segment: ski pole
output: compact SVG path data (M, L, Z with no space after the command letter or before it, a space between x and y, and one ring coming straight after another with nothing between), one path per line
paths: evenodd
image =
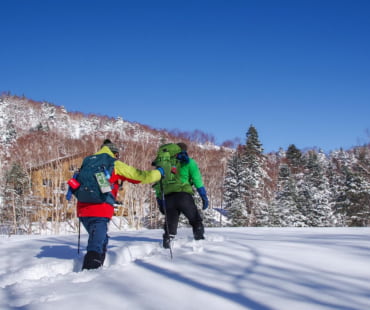
M169 232L168 219L167 215L166 204L164 192L162 178L160 181L160 188L162 196L162 201L165 218L165 221L167 233L170 241L169 240L170 245L169 247L171 259L173 259L173 256L171 244L171 240Z
M77 252L79 256L80 250L80 237L81 223L80 219L79 218L78 233L78 248Z

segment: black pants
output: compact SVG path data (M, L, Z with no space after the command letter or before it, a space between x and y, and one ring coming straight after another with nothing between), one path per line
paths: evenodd
M189 223L193 229L194 238L198 240L199 239L203 239L204 229L203 222L193 198L191 194L184 192L178 192L176 193L172 193L165 196L165 203L166 213L168 225L168 232L167 230L167 226L166 222L164 225L165 235L176 235L179 219L180 214L183 213L189 221Z

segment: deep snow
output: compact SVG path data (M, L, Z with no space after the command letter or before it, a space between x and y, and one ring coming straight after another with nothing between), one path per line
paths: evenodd
M225 309L229 310L242 309L310 309L356 309L361 310L370 309L370 228L206 228L206 239L199 244L192 240L190 228L181 228L174 244L172 261L168 251L160 247L162 230L149 230L112 232L106 264L102 269L80 272L87 236L84 231L81 237L81 254L77 256L77 235L51 236L0 236L1 255L0 260L0 309L48 310L67 309L89 310L140 309Z

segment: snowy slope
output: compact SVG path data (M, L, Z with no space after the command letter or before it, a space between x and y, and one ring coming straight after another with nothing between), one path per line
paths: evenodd
M5 142L9 137L9 126L12 125L16 133L16 137L18 138L29 132L42 129L55 132L63 136L77 139L84 135L88 135L99 131L103 132L116 133L122 139L126 138L126 131L131 133L130 139L137 140L141 138L145 140L155 138L154 135L139 124L126 121L119 115L115 118L106 116L94 115L88 115L80 113L68 112L65 108L46 102L35 102L25 99L14 97L0 97L0 142Z
M111 232L109 254L103 269L79 272L83 253L77 256L77 235L37 237L33 236L13 237L1 236L0 241L1 254L0 261L0 309L25 309L29 310L60 309L77 309L81 310L104 309L286 309L370 309L370 228L208 228L207 238L200 246L192 241L190 229L181 229L173 249L174 259L170 259L169 251L160 247L161 230ZM82 253L86 242L86 234L81 234Z

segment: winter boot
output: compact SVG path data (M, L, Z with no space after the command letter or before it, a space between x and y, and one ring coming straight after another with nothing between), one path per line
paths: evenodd
M84 260L82 270L87 269L96 269L102 266L102 258L100 253L93 251L88 251L84 258Z
M202 224L201 226L193 227L193 231L194 239L197 240L205 239L204 236L204 228Z
M169 249L171 244L171 242L174 238L176 236L172 235L163 234L163 248Z

